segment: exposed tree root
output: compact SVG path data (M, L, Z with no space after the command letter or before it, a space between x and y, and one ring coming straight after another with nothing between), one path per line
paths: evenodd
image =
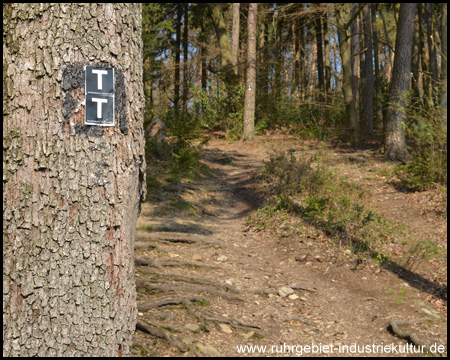
M251 328L260 329L260 326L253 324L245 323L237 319L228 318L208 317L208 320L219 323L224 323L229 324L233 326L241 326L247 328Z
M231 291L237 293L241 293L241 290L231 285L225 284L218 282L210 280L193 277L184 276L175 274L160 272L146 269L141 271L148 274L152 274L177 281L181 281L189 283L198 284L208 285L213 286L224 289L226 291Z
M203 292L215 295L231 300L244 301L245 299L237 295L231 294L213 288L192 284L186 285L180 284L182 285L163 284L142 282L136 283L137 289L144 289L157 290L167 292L177 292L183 291L199 293Z
M188 266L197 267L202 268L200 267L211 269L220 269L224 270L224 268L220 266L188 262L179 260L174 260L170 259L157 261L152 259L146 258L135 258L135 264L141 266L148 266L157 268L161 270L163 266L170 267L177 267Z
M185 243L189 244L196 243L203 243L223 247L229 246L224 242L220 240L211 239L209 236L197 234L188 233L170 232L150 232L136 231L136 240L145 241L159 241L173 243Z
M166 330L151 324L148 324L142 321L138 320L136 324L136 329L145 332L149 334L166 340L173 346L177 347L180 351L184 352L188 351L188 348L169 332Z
M409 320L400 321L402 320L390 320L389 327L388 325L388 330L398 337L405 340L409 343L413 344L413 345L422 347L424 351L430 352L431 354L436 355L430 351L430 348L425 342L418 338L416 334L410 331L403 331L399 326L409 325L413 323L422 321L429 320L427 317L423 319Z
M288 286L293 289L295 289L304 290L310 292L315 292L315 290L311 289L300 284L293 284Z
M153 243L146 242L142 241L136 241L135 244L135 250L148 249L154 249L158 247Z
M135 258L135 265L138 266L149 266L157 268L161 270L163 269L162 267L157 260L155 260L147 258Z
M147 311L151 309L157 308L170 305L177 305L184 304L186 300L187 301L203 301L207 300L203 297L195 296L191 296L189 297L179 297L175 298L173 297L169 297L157 299L151 301L140 303L139 302L137 306L139 311L143 311L143 312Z

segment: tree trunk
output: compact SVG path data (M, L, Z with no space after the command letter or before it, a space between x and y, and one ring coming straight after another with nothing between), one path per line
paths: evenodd
M180 89L180 68L181 48L180 50L181 42L182 6L181 4L177 4L176 7L177 14L176 27L176 33L175 56L175 61L174 94L174 108L176 113L180 112L179 111Z
M376 5L371 3L372 23L373 40L374 50L375 74L375 85L376 97L375 95L376 103L376 122L375 120L376 126L380 129L384 128L383 127L382 99L381 88L381 77L379 63L379 58L378 56L379 52L378 37L378 33L376 19Z
M353 97L352 84L351 54L350 49L350 41L346 29L346 25L343 19L343 14L342 14L345 5L340 5L336 10L337 27L342 67L343 81L342 88L344 96L344 100L346 107L347 119L349 127L352 129L352 142L355 144L359 144L361 140L360 137L360 131L358 118Z
M233 19L232 26L232 59L234 72L237 76L238 74L238 70L237 63L238 65L239 45L239 39L240 17L240 3L233 3L232 14L232 21Z
M442 9L441 32L441 53L446 55L441 57L441 92L442 90L441 99L441 113L445 129L447 129L447 56L447 3L442 3Z
M274 44L275 48L274 53L275 51L275 62L274 85L274 96L276 100L280 100L282 97L282 87L281 82L282 74L281 76L282 70L282 53L281 49L283 24L282 19L281 13L282 12L278 11L275 22L277 24L273 26L275 33L275 42Z
M363 109L363 114L362 118L363 126L363 133L367 135L373 135L373 100L374 96L373 89L374 85L373 72L373 53L372 38L371 21L369 5L365 5L362 13L363 15L364 43L365 52L364 53L364 95L362 103Z
M305 46L305 29L304 22L302 18L298 19L299 35L298 34L299 41L299 59L300 57L299 66L299 81L301 101L305 99L307 85L306 70L305 51L306 47Z
M262 9L261 20L259 28L260 29L259 36L259 41L257 54L258 58L258 69L257 84L258 98L261 103L265 104L267 103L269 86L268 82L269 78L268 73L269 72L268 67L268 25L269 18L266 4L261 4Z
M247 66L246 85L244 107L243 134L243 140L253 140L255 136L254 129L255 102L256 84L256 29L257 3L249 3L248 22L248 49Z
M201 46L200 50L201 60L201 89L203 90L207 90L207 66L206 62L207 58L207 54L206 45L207 37L203 23L201 25L201 31L200 38Z
M207 69L206 60L207 52L205 47L206 37L204 25L205 24L201 23L201 31L200 35L201 47L200 51L201 55L201 87L202 91L207 91ZM205 104L203 102L203 95L201 98L201 110L203 113Z
M404 135L404 124L405 104L407 99L410 80L410 76L412 52L416 3L401 3L396 39L396 45L389 101L389 106L387 114L386 139L385 144L387 157L392 160L398 160L404 162L409 158Z
M437 105L438 81L439 71L438 73L437 57L436 46L435 25L432 14L433 11L431 3L425 3L425 18L427 25L428 58L428 67L429 71L427 85L429 91L430 97L427 99L429 110Z
M389 34L387 28L385 19L383 13L383 7L381 3L380 6L380 11L379 11L381 19L382 19L383 27L385 34L388 52L388 56L387 57L389 61L390 62L386 62L386 73L386 77L388 82L390 81L392 66L392 62L393 50L392 52L393 47L389 39Z
M4 25L3 64L4 74L3 149L3 356L129 356L136 322L136 295L134 277L134 250L135 226L145 188L145 170L143 126L144 99L142 77L141 5L123 4L9 4L3 7ZM85 65L115 69L115 125L106 127L84 125L85 109L81 102L85 97Z
M356 17L350 26L350 31L351 37L350 41L351 45L351 59L352 81L353 97L355 109L356 113L359 114L359 104L360 82L360 26L359 17ZM352 3L351 8L351 16L355 15L358 9L358 3Z
M183 3L184 21L183 45L183 87L182 98L183 110L185 114L187 111L187 106L189 91L189 87L188 64L188 21L189 3Z
M328 12L324 11L323 26L324 45L325 57L325 92L326 96L330 96L331 86L331 71L330 48L328 36L328 20L327 13ZM326 4L322 4L322 6L326 6Z
M223 16L222 5L221 3L215 3L213 4L208 4L208 8L210 16L212 20L220 50L220 57L221 63L220 65L221 77L227 85L229 92L232 87L236 85L238 79L233 70L232 48L231 47L228 34L226 27L225 21Z
M418 4L416 15L418 19L415 23L414 34L412 58L411 68L412 76L412 88L413 92L412 97L412 102L413 106L421 106L421 90L420 81L422 70L421 64L422 46L422 36L420 32L421 12L421 4Z
M324 97L323 96L324 91L325 93L324 86L324 61L323 56L322 35L322 31L321 20L322 12L320 8L320 4L318 4L317 14L317 18L315 22L316 39L317 47L317 61L318 81L319 97L319 101L323 101Z

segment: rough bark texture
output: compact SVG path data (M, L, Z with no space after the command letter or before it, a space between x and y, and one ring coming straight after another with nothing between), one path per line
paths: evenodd
M389 106L387 114L386 139L385 144L387 157L392 160L398 160L404 162L410 157L406 147L403 125L405 110L405 105L407 98L410 81L410 77L412 54L412 45L414 30L414 21L415 17L416 3L402 3L400 9L396 40L396 45L389 101Z
M229 87L233 86L237 84L237 77L234 72L233 69L232 48L231 47L224 17L221 3L215 3L213 4L208 4L208 8L211 19L212 20L220 50L220 54L221 63L220 67L222 79L226 82Z
M255 138L254 127L255 108L256 80L256 29L257 3L249 3L248 22L248 47L247 70L246 89L244 105L243 135L243 140L251 140Z
M136 319L136 310L133 254L134 250L135 223L144 193L144 146L142 129L144 104L142 76L141 5L121 4L3 4L3 238L3 356L129 356ZM102 127L84 125L84 64L115 68L115 127Z
M363 133L367 135L373 135L373 100L374 96L373 89L374 85L373 70L373 57L372 34L370 12L369 5L365 5L362 12L363 16L364 42L364 48L366 49L364 53L364 95L362 103L363 109L362 123Z
M353 97L352 80L351 58L350 43L346 28L346 25L343 19L344 6L340 6L336 11L336 16L338 25L337 30L338 34L343 76L343 82L342 87L346 109L347 119L349 127L352 129L352 142L357 145L360 141L360 130L358 118Z
M380 130L383 126L382 99L381 88L381 83L379 61L378 33L376 19L376 4L371 4L372 25L373 37L374 54L375 76L375 90L376 108L375 106L376 111L375 122L376 125Z
M352 23L350 27L351 39L350 37L351 47L351 58L352 78L353 100L354 98L355 110L358 115L359 113L359 108L360 76L360 26L359 17L356 17ZM358 3L352 3L351 8L351 16L355 15L358 9Z
M238 70L237 63L238 65L239 43L239 38L240 16L240 3L233 3L232 12L232 60L235 74L238 75Z
M177 3L176 8L177 14L176 27L176 31L175 54L175 61L174 68L175 66L174 85L174 108L176 113L178 113L180 109L179 107L180 95L180 75L181 69L180 65L181 53L181 37L182 15L182 5Z
M331 67L330 52L331 54L329 42L328 25L328 16L326 11L325 11L323 16L323 33L324 41L325 63L325 92L327 96L329 96L331 92ZM326 3L322 3L321 6L326 6ZM327 101L329 100L327 97Z
M441 99L441 113L443 121L445 128L447 128L447 57L446 59L447 54L447 4L443 2L442 7L441 34L441 40L442 44L441 47L442 54L445 54L446 56L442 56L441 71L441 92L442 90Z
M247 79L245 89L244 112L244 123L243 140L251 140L255 138L255 110L256 78L256 14L258 10L258 3L250 3L248 10L248 43L247 66Z
M317 62L318 78L319 98L321 102L324 99L323 94L325 92L324 85L324 68L323 49L322 45L323 41L322 36L322 26L321 21L322 11L319 3L315 5L318 7L317 12L318 12L317 16L318 16L315 22L316 37L317 51Z

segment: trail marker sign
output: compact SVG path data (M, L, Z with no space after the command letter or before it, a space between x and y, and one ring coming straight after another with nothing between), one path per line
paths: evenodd
M114 126L114 90L115 68L101 68L90 66L85 66L85 125Z

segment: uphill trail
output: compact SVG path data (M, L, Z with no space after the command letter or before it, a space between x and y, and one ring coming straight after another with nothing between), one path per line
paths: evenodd
M274 151L291 150L306 151L305 143L289 137L266 137L252 143L211 140L203 151L201 161L209 170L194 183L172 183L161 187L158 201L144 203L137 224L135 251L138 320L133 349L133 356L297 356L304 350L303 356L342 355L405 356L401 354L384 352L374 346L405 346L413 334L418 342L447 346L447 331L446 300L433 298L425 289L391 271L373 265L368 261L358 266L354 257L344 257L345 250L331 246L324 235L311 235L284 237L269 232L257 231L247 225L246 219L264 204L264 194L254 175ZM429 211L430 222L420 218L426 232L431 227L437 236L446 237L446 221L437 219ZM339 353L339 345L366 347L364 353ZM335 153L335 159L352 157L360 161L367 153ZM321 346L322 352L307 353L307 345ZM358 169L353 159L342 172ZM373 199L382 208L390 208L384 202ZM397 334L392 331L392 323L398 325ZM408 204L409 211L421 212Z

